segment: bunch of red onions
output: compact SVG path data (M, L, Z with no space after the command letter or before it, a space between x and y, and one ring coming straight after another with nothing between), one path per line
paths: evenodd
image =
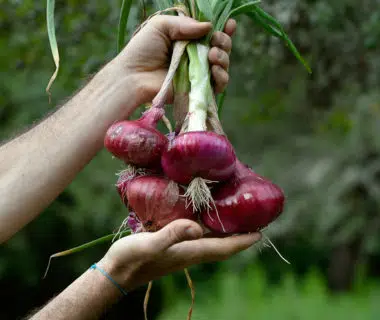
M117 189L122 200L129 210L128 225L133 232L158 230L174 220L182 218L196 220L214 233L242 233L259 231L277 218L283 210L284 202L284 195L280 187L254 172L238 160L233 147L224 133L219 120L209 72L208 57L209 47L202 43L180 41L175 44L168 74L160 91L153 101L151 107L138 120L117 122L110 127L106 134L104 142L105 146L113 155L127 164L128 168L119 174ZM174 115L177 131L168 136L157 129L157 124L165 115L164 108L168 91L174 80Z

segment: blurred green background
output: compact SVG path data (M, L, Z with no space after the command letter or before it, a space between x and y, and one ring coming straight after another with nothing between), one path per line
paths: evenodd
M310 63L314 72L310 76L279 40L268 36L246 19L240 19L234 42L228 95L222 117L224 127L240 158L259 172L282 186L287 196L286 211L264 232L291 263L287 265L270 249L261 244L224 262L194 266L190 270L197 292L193 320L216 319L266 320L271 319L380 319L380 59L380 7L378 1L283 0L279 1L264 1L263 6L283 24L290 37ZM61 70L53 88L53 103L49 105L45 89L54 68L48 41L45 20L45 1L30 1L2 0L0 6L0 139L5 141L40 120L84 85L89 77L116 54L116 39L120 1L56 1L57 36L61 57ZM0 248L0 319L20 319L33 309L41 306L63 289L105 253L108 243L74 255L54 260L47 278L41 279L50 255L111 233L120 225L126 213L113 186L116 172L122 168L121 163L103 150L41 216ZM149 319L168 320L185 319L191 300L184 273L177 273L155 282L149 305ZM112 309L103 319L143 319L142 307L145 287L131 294ZM135 29L144 17L141 4L132 8L129 32ZM145 1L149 14L153 9L150 1ZM20 181L20 201L22 201L22 181Z

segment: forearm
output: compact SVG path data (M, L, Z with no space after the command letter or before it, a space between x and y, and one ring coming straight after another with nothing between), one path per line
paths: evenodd
M35 314L28 318L30 320L62 320L66 319L75 320L90 320L99 319L105 312L123 296L119 289L112 284L102 273L97 270L88 270L61 293Z
M112 123L120 118L129 116L137 106L138 89L135 85L136 81L126 76L122 77L106 67L94 77L90 83L65 105L44 121L29 131L0 148L0 243L6 240L34 218L54 200L74 178L77 173L91 160L102 147L104 135L107 129ZM128 105L122 105L122 101L129 101ZM123 96L119 94L124 91Z

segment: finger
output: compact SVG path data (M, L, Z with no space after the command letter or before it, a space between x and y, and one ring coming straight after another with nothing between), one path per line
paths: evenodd
M229 80L229 75L222 67L217 65L213 65L211 69L212 75L215 82L215 89L216 93L220 93L224 91L228 84Z
M231 37L232 37L236 30L237 24L235 20L233 19L229 19L225 25L224 32Z
M155 250L158 252L165 250L175 244L185 241L198 239L202 237L203 233L201 226L193 221L183 219L179 219L169 224L159 231L154 234L152 240L156 245Z
M229 55L226 52L219 48L215 47L213 47L209 52L209 59L211 63L211 64L220 66L226 70L228 70L230 61L229 59Z
M235 254L247 249L262 238L260 233L251 233L253 234L248 234L236 236L232 236L225 238L204 238L193 241L188 241L175 245L168 249L167 253L171 258L171 264L175 266L176 269L183 268L195 264L225 260Z
M218 31L214 33L211 39L211 46L213 47L217 47L223 50L229 54L231 52L232 46L232 40L230 36L229 36L225 33Z
M150 24L172 40L187 40L196 39L200 38L210 32L212 27L211 23L207 22L199 22L193 19L188 17L183 17L169 16L157 16L151 19Z

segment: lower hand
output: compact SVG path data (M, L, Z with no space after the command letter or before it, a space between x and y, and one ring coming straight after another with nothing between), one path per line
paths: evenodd
M202 238L203 232L199 224L189 220L176 220L159 231L152 233L142 233L129 236L119 240L113 244L105 256L99 263L124 289L130 290L173 272L178 271L195 264L218 261L224 260L237 253L248 248L261 239L261 234L257 233L247 234L222 238Z

